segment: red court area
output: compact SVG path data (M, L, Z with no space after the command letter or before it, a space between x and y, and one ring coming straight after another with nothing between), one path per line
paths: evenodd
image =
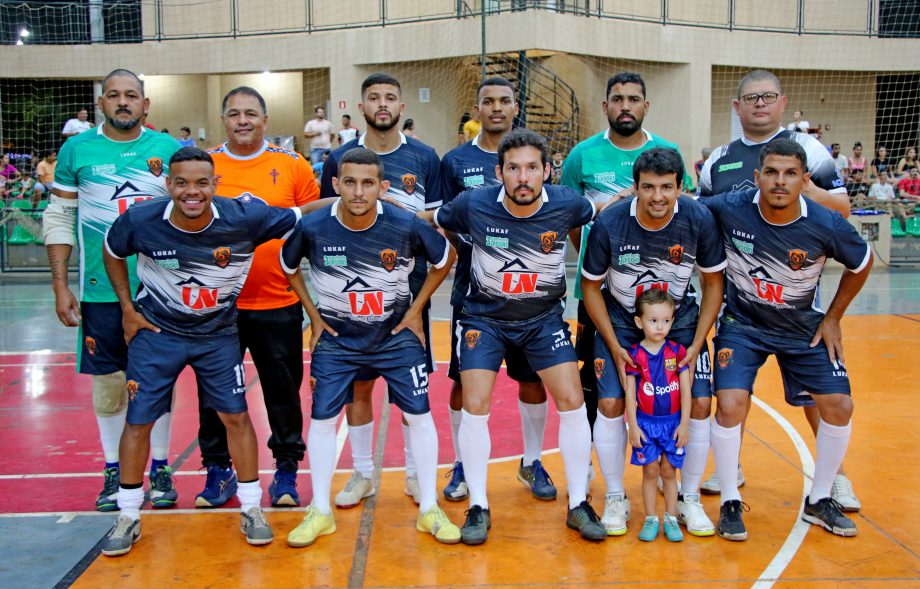
M0 496L4 497L5 511L10 513L73 512L91 511L101 486L104 461L91 402L91 377L76 373L74 355L58 353L0 355L0 429L3 433L3 451L0 455ZM204 486L204 476L197 444L197 394L194 375L188 368L179 378L173 415L170 460L176 471L176 486L180 496L178 508L194 508L194 495ZM517 405L517 385L501 371L494 394L490 423L493 459L512 458L522 453L521 428ZM439 464L449 465L453 460L448 404L451 382L447 377L447 364L441 364L430 380L430 401L439 436ZM393 405L388 415L382 420L385 391L383 380L378 378L374 394L375 428L379 437L382 421L387 422L383 469L404 468L403 440L400 411ZM255 376L256 372L247 355L248 404L260 443L260 467L263 489L267 489L274 467L272 456L266 445L269 431L260 385ZM305 377L302 392L306 440L311 404L307 377L309 373L309 354L305 352ZM558 414L549 411L545 448L557 448ZM298 483L302 505L310 500L309 478L302 473ZM337 469L351 469L351 449L345 440ZM301 465L301 473L310 468L306 456ZM226 507L236 507L235 498ZM345 437L340 424L340 440Z

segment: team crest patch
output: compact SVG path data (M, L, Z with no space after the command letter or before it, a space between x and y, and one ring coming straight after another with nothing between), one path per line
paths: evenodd
M596 378L599 379L603 376L605 368L605 360L600 358L594 359L594 370Z
M680 264L682 260L684 249L682 245L673 245L668 248L668 253L670 262L674 264Z
M84 340L85 347L90 355L96 355L96 342L94 338L87 336Z
M229 247L219 247L212 250L212 256L216 265L217 265L221 268L227 267L230 261L231 255L231 251Z
M152 157L147 160L148 169L154 176L159 177L163 174L163 159L156 157Z
M666 371L673 372L677 370L677 362L676 358L666 358L664 362L664 366Z
M407 194L413 194L415 190L416 186L417 177L412 174L404 174L401 178L403 187Z
M724 369L733 363L733 349L729 348L724 348L717 351L717 362L720 368Z
M788 264L790 268L796 271L801 269L806 260L807 256L807 251L797 249L793 249L788 251Z
M129 395L129 400L134 401L138 393L139 387L138 383L133 380L128 380L126 383L126 388Z
M545 254L549 254L555 247L557 238L557 232L550 231L540 234L540 245L541 249Z
M636 454L638 461L642 463L645 463L645 457L643 452L637 450Z
M479 330L467 330L464 334L464 341L467 349L473 349L479 344L481 333Z
M381 264L386 271L391 272L395 267L397 260L397 252L392 249L385 249L380 252L380 256Z

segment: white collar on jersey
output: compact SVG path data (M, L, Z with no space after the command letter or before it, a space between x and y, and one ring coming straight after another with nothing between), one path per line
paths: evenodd
M338 197L330 207L330 216L335 218L342 226L350 231L355 232L364 230L355 230L345 225L337 215L337 211L342 197ZM384 214L383 202L378 199L376 203L377 213L378 216ZM368 229L376 224L376 218L375 221Z
M800 212L800 217L798 218L803 218L807 217L808 213L807 199L806 199L801 195L799 196ZM752 203L758 205L758 211L761 191L757 190L753 198ZM765 219L763 220L771 225L776 225L778 224L771 223ZM794 220L788 224L796 221ZM762 218L762 212L761 215Z
M226 155L232 159L240 161L244 161L256 159L263 154L270 144L267 140L263 140L263 145L256 153L246 156L237 155L232 152L228 143L226 141L222 146L222 150Z
M771 141L779 134L784 131L784 127L779 127L773 135L763 141L757 142L752 141L748 139L744 134L741 138L742 143L748 146L762 145L767 143Z
M508 211L513 217L518 218L527 218L532 216L536 214L542 207L543 203L548 202L548 195L545 186L541 188L541 207L526 217L519 217L510 212L504 202L504 200L506 193L504 186L502 186L500 190L496 201L502 204L506 211Z
M170 219L171 212L174 206L174 202L170 201L165 208L163 216L163 220L167 221L175 229L184 233L200 233L208 229L215 219L219 219L219 211L212 201L210 205L213 216L211 222L205 227L198 231L187 231L175 226Z
M386 155L394 152L399 149L400 146L407 144L407 139L405 135L401 132L399 132L400 144L394 149L388 152L380 153L374 152L378 155ZM361 147L365 147L365 140L368 133L363 133L358 139L358 145Z
M635 197L633 197L630 206L630 214L632 217L636 217L637 211L637 203L638 199ZM679 198L675 202L674 207L673 214L678 214L679 210Z
M653 138L650 132L643 128L641 130L644 134L646 138L646 143L652 140ZM610 128L608 127L604 133L604 139L609 142L610 138ZM641 149L645 144L644 142L643 145L639 147L632 150L621 150L624 151L635 151L635 149ZM616 147L620 150L621 148Z
M141 131L137 138L121 141L112 138L104 134L103 128L106 123L104 122L99 124L96 128L97 135L101 135L106 139L115 143L131 143L141 138L144 134L149 132L149 129L143 125L141 125Z
M496 151L489 151L484 149L479 146L479 141L481 134L482 133L480 133L475 136L471 142L473 146L477 147L478 148L485 153L493 154L498 152Z

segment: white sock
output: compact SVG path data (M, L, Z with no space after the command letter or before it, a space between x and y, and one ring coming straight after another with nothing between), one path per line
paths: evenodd
M598 412L594 427L594 444L597 454L600 469L605 480L607 496L624 493L623 479L625 467L625 456L627 439L624 416L609 418Z
M464 472L470 495L470 506L478 505L485 509L489 509L486 492L487 482L487 471L491 450L491 441L488 425L489 415L473 415L461 409L462 416L461 425L459 429L459 443L463 458Z
M125 424L126 411L115 415L107 416L96 416L100 434L100 439L105 459L109 463L115 463L119 462L119 448L120 440Z
M714 417L711 422L711 442L716 470L719 480L721 495L721 503L733 500L742 500L737 485L737 473L741 444L741 424L728 428L720 426Z
M167 412L156 420L150 434L151 454L151 458L155 460L167 460L168 456L172 421L172 412Z
M591 455L591 431L588 423L586 406L582 404L579 408L569 411L559 411L559 448L563 460L567 480L568 500L569 509L576 507L586 500L586 483Z
M144 500L144 491L143 487L131 489L127 489L119 487L117 498L117 503L121 514L135 520L139 519L140 515L140 508Z
M410 437L409 426L405 423L401 423L401 427L404 440L404 450L406 466L406 478L414 477L417 476L417 470L412 450L412 445L410 442Z
M459 444L459 430L461 422L461 410L454 410L449 407L450 422L452 434L452 438L454 453L454 462L462 462Z
M323 420L311 419L310 428L308 434L308 453L311 470L311 479L313 495L312 505L325 515L331 514L331 505L330 501L331 483L335 467L336 445L336 425L337 417Z
M816 439L816 456L813 483L809 496L809 503L813 505L816 501L830 496L834 480L846 453L852 430L852 421L843 426L833 426L820 419Z
M525 466L529 466L535 461L541 458L545 427L548 410L548 401L537 404L525 403L518 398L518 406L522 425L523 443L523 462Z
M420 492L420 512L425 513L437 503L436 479L437 475L438 441L436 429L431 413L417 415L403 414L409 423L408 429L409 438L418 467L417 473Z
M707 463L710 446L710 419L699 420L691 418L689 422L689 437L683 467L681 471L681 494L699 494L699 486Z
M349 426L348 435L351 446L354 470L367 478L372 478L374 468L372 451L374 422L358 426Z
M262 490L259 480L248 482L239 482L236 495L241 505L241 511L245 512L254 507L260 507L262 495Z

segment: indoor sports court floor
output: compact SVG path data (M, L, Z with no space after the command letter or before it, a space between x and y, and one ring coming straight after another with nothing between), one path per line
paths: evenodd
M771 361L761 372L741 456L747 484L742 490L750 539L743 543L688 536L682 544L638 542L641 517L640 468L627 466L626 484L633 512L628 535L591 545L565 527L564 473L557 449L557 419L551 409L545 444L545 463L561 493L555 502L537 502L515 478L521 443L515 386L502 374L494 399L491 421L493 452L489 483L493 528L485 546L443 546L415 530L416 506L403 493L403 455L398 410L385 407L379 392L375 395L378 435L375 456L381 480L377 496L356 509L335 512L338 531L306 549L288 549L284 536L302 519L302 509L267 510L277 538L269 547L249 547L240 534L236 499L225 509L195 510L192 501L204 483L196 440L197 421L194 380L189 373L182 376L174 416L171 457L181 501L175 510L143 512L143 539L123 558L100 557L99 543L116 517L91 511L100 486L103 461L88 397L89 379L74 372L74 331L63 328L53 317L53 297L45 275L0 275L0 498L0 587L7 589L134 587L231 587L284 589L300 587L641 587L920 587L920 518L915 510L920 411L914 397L920 372L915 351L920 349L920 270L876 269L844 320L846 354L856 405L853 436L845 465L864 508L855 515L859 536L839 539L798 519L803 493L809 488L814 440L802 413L784 405L777 368ZM431 406L439 429L441 474L445 474L453 457L447 411L449 384L444 366L431 380ZM262 488L267 488L274 466L265 446L267 423L255 370L250 370L248 399L261 443ZM448 285L443 285L434 306L436 357L448 360ZM340 429L340 457L333 493L347 481L351 460L344 427ZM302 504L309 502L309 463L304 461L299 481ZM590 484L596 510L603 510L604 483L599 476ZM441 503L454 522L462 525L466 504ZM840 275L829 270L823 283L822 300L828 301ZM718 517L718 497L702 498L711 519Z

